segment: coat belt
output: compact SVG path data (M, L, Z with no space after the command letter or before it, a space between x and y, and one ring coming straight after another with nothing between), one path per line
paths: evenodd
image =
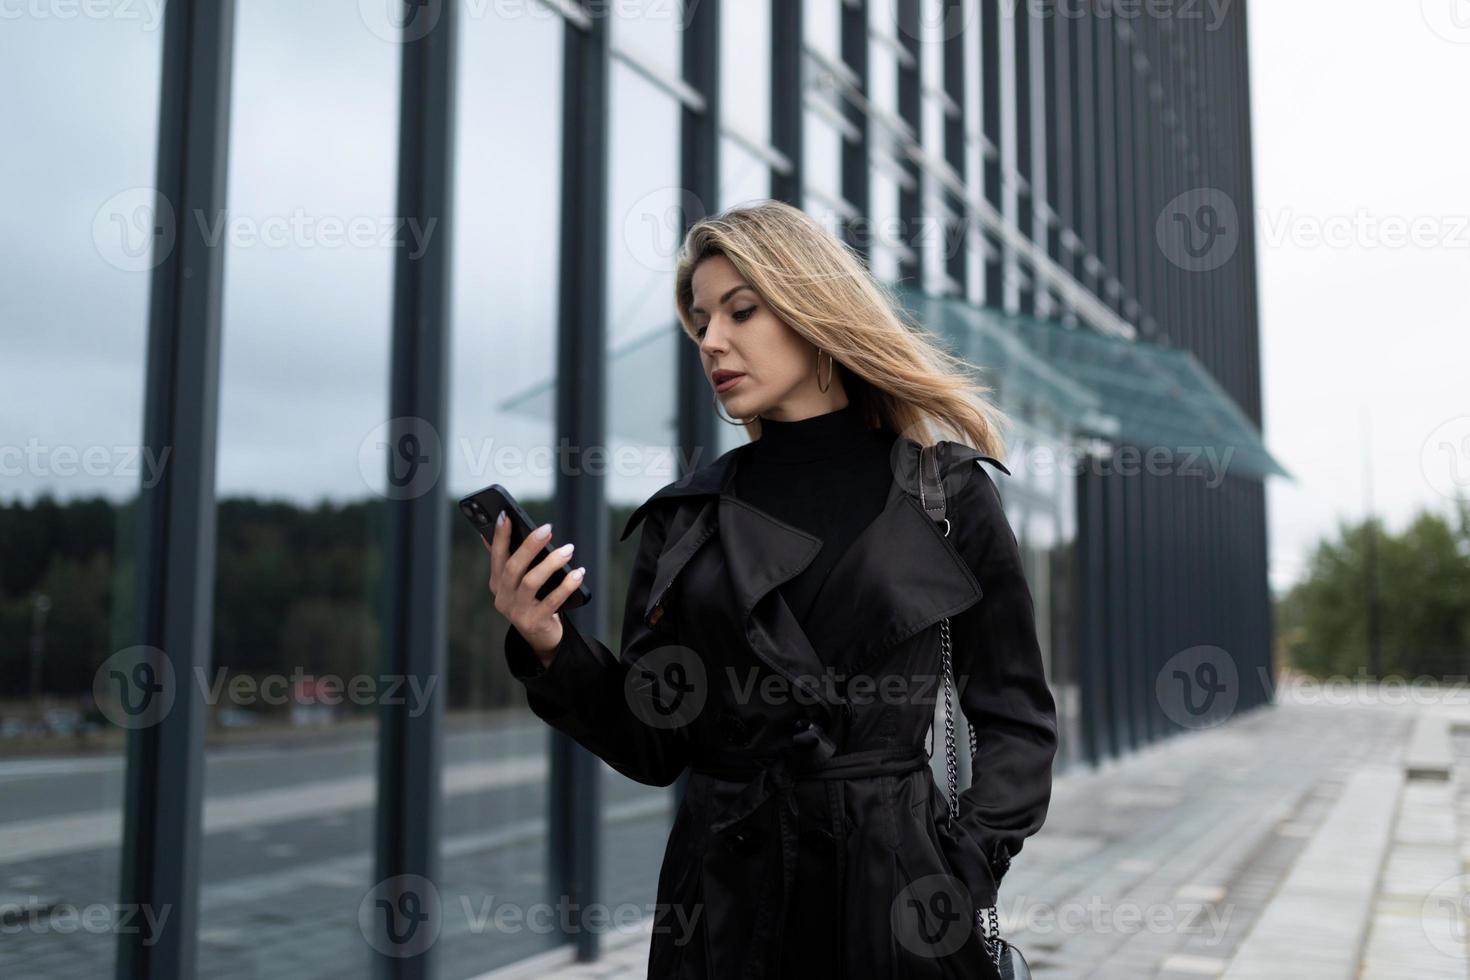
M924 748L883 747L836 754L832 739L814 723L794 737L792 752L764 760L726 751L703 754L690 767L692 771L731 781L748 780L747 785L711 825L711 832L719 835L752 815L769 800L776 798L780 844L774 855L783 892L778 910L763 902L758 911L742 978L760 977L782 935L790 906L798 858L798 804L794 786L797 781L866 778L916 771L930 766L929 754ZM839 863L838 896L842 888Z

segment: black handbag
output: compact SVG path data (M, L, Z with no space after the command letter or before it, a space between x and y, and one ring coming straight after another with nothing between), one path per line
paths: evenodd
M1003 980L1030 980L1032 972L1020 950L1000 936L996 905L976 909L976 928ZM948 822L952 826L958 809L957 768L952 700L952 692L955 686L951 652L949 621L947 617L940 622L942 669L945 687L945 743L949 799ZM951 524L946 514L944 491L938 467L936 446L928 445L921 448L919 474L920 502L926 512L938 523L943 524L943 533L947 538ZM969 732L972 764L978 747L976 730L972 725Z

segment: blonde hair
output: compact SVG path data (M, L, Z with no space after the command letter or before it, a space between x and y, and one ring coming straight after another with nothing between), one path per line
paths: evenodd
M1011 424L1007 415L983 397L994 390L975 379L974 366L937 345L923 328L906 317L893 291L874 277L855 250L834 236L813 217L786 202L768 199L736 206L697 221L688 231L679 253L676 268L676 307L685 334L698 343L690 308L693 304L692 276L700 261L714 255L724 255L780 318L798 334L834 358L850 400L870 427L885 426L924 445L950 435L985 454L1001 458L1004 444L999 428ZM744 425L751 439L760 438L759 418Z

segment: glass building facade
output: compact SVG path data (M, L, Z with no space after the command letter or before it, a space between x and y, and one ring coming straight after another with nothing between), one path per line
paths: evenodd
M746 440L744 429L717 422L708 385L673 312L673 257L690 222L729 205L772 196L798 204L859 250L919 324L969 360L1014 422L1000 486L1023 553L1063 732L1059 773L1271 700L1263 479L1282 472L1262 446L1245 4L969 0L523 0L519 3L173 0L166 4L28 5L0 29L0 78L28 97L7 99L0 307L6 408L0 426L0 974L45 977L472 977L595 957L611 929L648 915L678 791L627 781L535 718L506 668L484 550L453 504L463 494L500 482L577 549L596 597L576 621L612 645L635 541L616 540L629 511L661 486ZM592 902L613 910L610 924L580 914Z

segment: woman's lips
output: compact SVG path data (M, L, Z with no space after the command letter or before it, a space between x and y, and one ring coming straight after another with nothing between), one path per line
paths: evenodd
M739 374L728 377L717 385L716 392L723 392L729 390L741 381L746 376L743 374Z

